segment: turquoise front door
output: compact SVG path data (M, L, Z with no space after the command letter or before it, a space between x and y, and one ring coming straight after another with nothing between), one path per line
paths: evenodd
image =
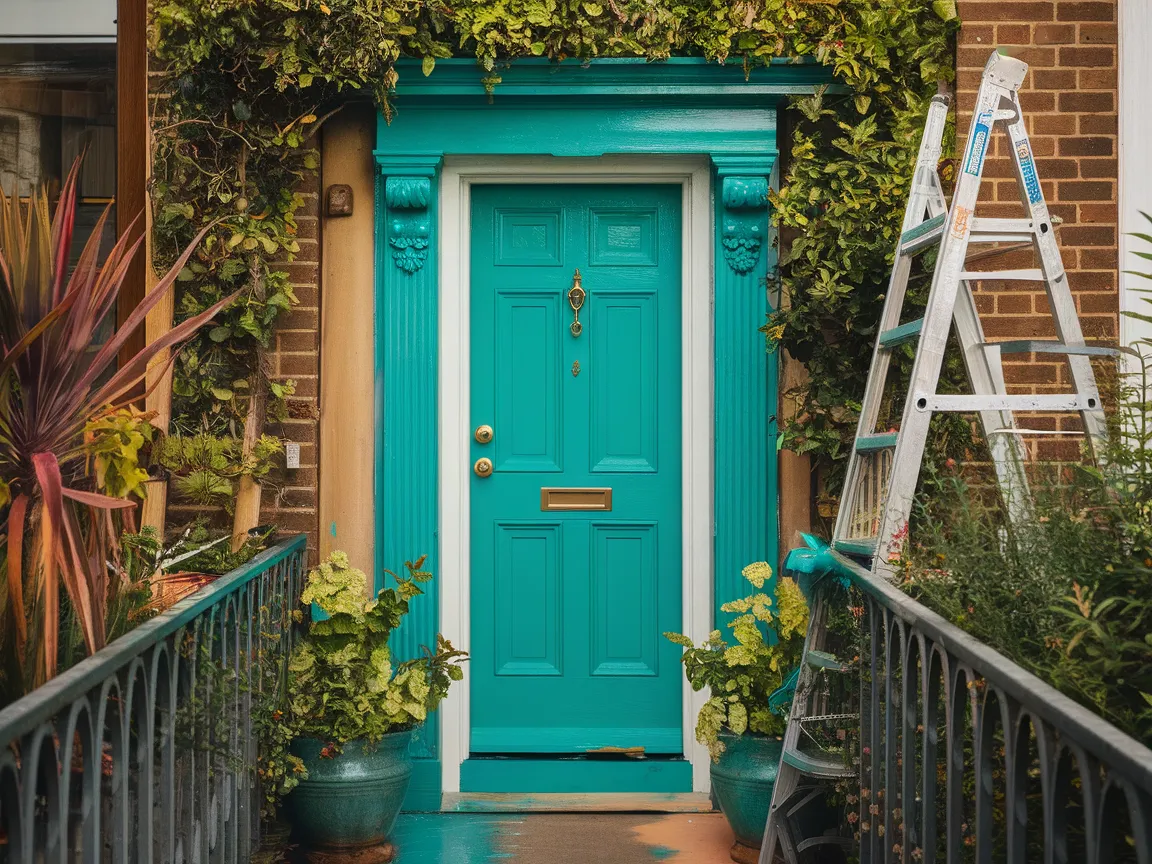
M471 459L491 461L471 476L471 665L470 749L473 754L573 754L608 747L643 747L648 754L682 753L680 649L663 639L662 632L681 629L681 189L678 185L473 185L471 211L471 426L491 426L491 441L474 435ZM578 269L584 300L572 291Z

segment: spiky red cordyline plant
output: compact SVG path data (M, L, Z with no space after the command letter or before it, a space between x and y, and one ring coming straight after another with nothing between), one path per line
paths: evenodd
M92 340L104 318L111 313L141 239L130 242L126 231L100 266L98 261L100 241L112 204L102 213L69 276L68 265L77 208L78 159L64 183L52 218L46 189L33 193L26 206L0 189L0 480L7 481L12 498L6 522L7 580L17 654L23 669L28 636L25 602L26 577L36 574L42 582L42 661L38 658L35 680L46 680L56 673L59 638L59 582L65 587L90 654L104 646L109 561L118 547L111 511L132 506L131 502L79 488L84 482L83 429L88 420L123 406L157 354L185 340L235 297L229 297L180 324L106 376L124 343L166 292L209 229L205 227L108 341L93 351Z

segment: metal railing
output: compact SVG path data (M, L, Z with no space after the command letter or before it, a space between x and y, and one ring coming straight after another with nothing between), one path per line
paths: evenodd
M303 583L305 537L301 535L282 542L180 602L0 712L0 862L18 864L81 862L246 862L259 841L261 796L257 776L257 714L265 705L260 698L281 685L296 631L292 617Z
M931 864L1004 861L1008 864L1112 864L1116 862L1152 863L1152 750L895 588L837 556L863 597L858 785L852 780L843 798L863 862L907 862Z

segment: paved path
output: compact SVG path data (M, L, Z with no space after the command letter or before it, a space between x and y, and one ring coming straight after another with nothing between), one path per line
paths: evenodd
M721 813L704 814L405 814L400 817L393 837L398 851L395 864L579 864L730 864L728 853L733 837Z

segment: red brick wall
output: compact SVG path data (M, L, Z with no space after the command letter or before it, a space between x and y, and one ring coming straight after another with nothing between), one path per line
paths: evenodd
M319 174L304 181L300 190L306 203L297 216L300 252L287 268L291 285L299 303L281 322L276 335L276 344L269 359L272 379L279 381L295 380L295 393L288 401L288 417L284 422L269 426L268 432L300 444L300 468L278 472L280 489L266 487L262 497L261 522L275 522L284 532L307 532L310 561L315 562L317 554L318 510L319 359L320 267L319 234Z
M1118 337L1117 92L1117 3L1113 0L960 0L958 6L963 23L957 46L958 152L962 150L983 66L993 48L1004 47L1031 67L1020 96L1045 197L1053 214L1064 220L1057 233L1086 338L1113 341ZM1048 313L1048 301L1036 283L980 283L977 301L989 338L1054 338L1055 332ZM1011 216L1022 213L1006 142L999 139L986 165L980 215ZM1005 358L1005 374L1011 390L1067 393L1070 382L1065 361L1017 355ZM980 269L1034 266L1032 253L1021 253L979 264ZM1045 440L1039 452L1043 457L1075 456L1076 441ZM1035 418L1028 425L1079 429L1079 418Z

